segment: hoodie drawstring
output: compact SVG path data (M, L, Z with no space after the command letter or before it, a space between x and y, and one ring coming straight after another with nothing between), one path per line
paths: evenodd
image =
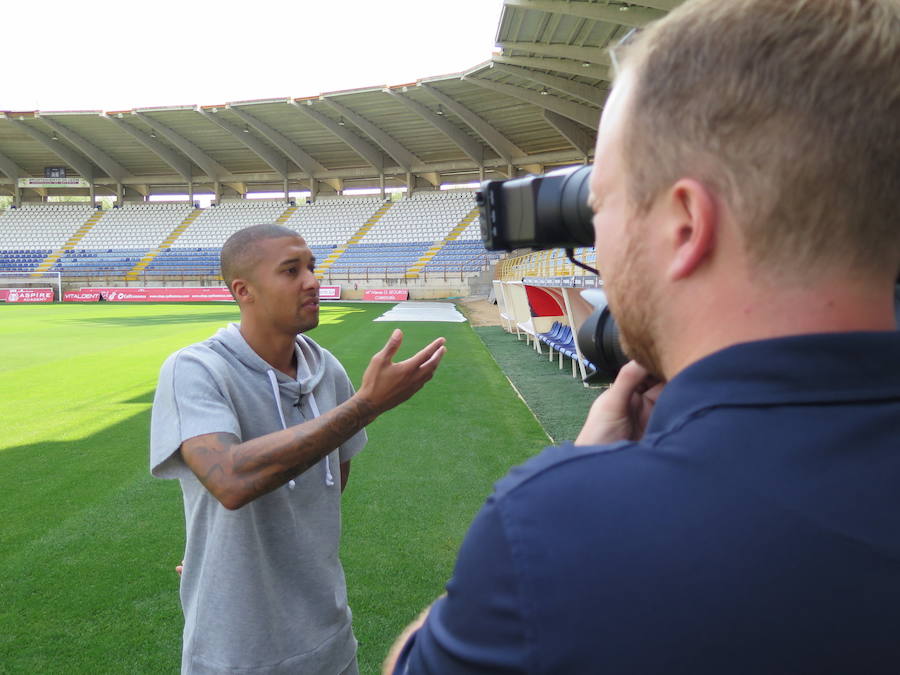
M333 476L330 467L330 463L327 454L324 459L325 469L325 484L330 487L335 485ZM318 417L320 414L315 398L311 390L308 394L308 401L313 417Z
M281 403L280 393L275 372L270 368L267 373L272 389L278 415L283 429L287 427ZM328 455L323 458L325 469L325 485L330 487L335 484L331 470ZM320 414L313 394L309 391L308 398L311 411L314 417L318 417ZM294 490L296 483L292 478L288 483L289 489Z

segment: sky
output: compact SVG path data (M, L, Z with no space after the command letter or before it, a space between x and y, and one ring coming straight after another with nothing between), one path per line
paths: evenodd
M44 0L6 3L0 13L4 27L3 48L8 70L0 91L0 110L127 110L141 107L183 105L209 105L249 99L314 96L323 92L411 82L424 77L460 72L491 58L503 0L283 0L232 3L206 0Z

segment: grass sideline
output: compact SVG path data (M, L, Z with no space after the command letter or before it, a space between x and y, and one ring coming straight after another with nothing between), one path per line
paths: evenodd
M148 472L147 442L150 406L160 363L175 349L205 338L238 314L231 305L0 305L0 336L4 357L0 365L0 425L6 432L0 442L0 503L3 515L0 550L0 673L178 672L182 620L173 568L183 548L184 524L178 483L152 479ZM466 527L499 477L548 443L544 432L511 388L494 359L468 324L405 323L402 359L439 334L448 337L448 353L436 377L414 399L372 423L368 449L356 458L344 505L342 552L363 673L378 673L380 662L398 631L443 590ZM398 324L371 322L389 306L342 303L322 306L322 325L310 334L337 355L357 384L368 360Z
M579 378L570 377L570 361L564 358L563 369L559 369L558 354L554 352L555 362L551 363L546 354L547 346L542 355L500 327L476 327L475 330L512 384L525 401L555 444L574 440L581 428L591 405L602 390L596 387L586 388Z

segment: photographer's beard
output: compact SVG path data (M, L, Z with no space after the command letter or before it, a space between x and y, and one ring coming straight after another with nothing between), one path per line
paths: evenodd
M640 226L633 221L625 229L625 241L618 265L604 265L604 287L609 303L610 309L620 329L620 340L625 354L646 368L652 374L664 380L659 352L659 330L658 321L659 293L653 282L649 257L639 232Z

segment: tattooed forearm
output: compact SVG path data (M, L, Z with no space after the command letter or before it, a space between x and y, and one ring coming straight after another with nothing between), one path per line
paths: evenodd
M185 460L207 489L227 508L237 508L275 489L312 467L371 422L377 415L376 409L363 398L356 396L321 416L287 429L241 443L233 434L211 434L190 439L182 445L182 454Z

